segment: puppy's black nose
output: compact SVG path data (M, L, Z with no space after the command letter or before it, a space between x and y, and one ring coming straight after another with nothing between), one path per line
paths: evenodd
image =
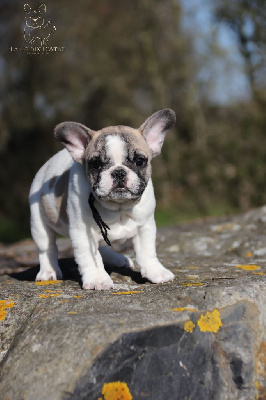
M126 171L122 168L118 168L114 170L111 174L112 178L116 180L118 182L125 181L126 175L127 175Z

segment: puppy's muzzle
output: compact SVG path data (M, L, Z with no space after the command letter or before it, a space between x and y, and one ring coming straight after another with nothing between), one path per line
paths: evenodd
M127 175L126 171L122 168L116 168L111 174L112 177L114 181L114 189L121 188L125 188L126 184L126 179Z

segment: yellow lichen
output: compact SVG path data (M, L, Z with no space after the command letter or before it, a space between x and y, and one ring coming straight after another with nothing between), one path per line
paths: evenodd
M202 286L203 284L204 283L195 282L191 283L191 282L187 283L180 283L180 285L185 286Z
M3 308L12 308L14 306L14 302L11 300L0 300L0 307Z
M102 391L102 395L104 396L104 400L132 400L132 396L126 383L118 381L117 382L113 382L104 384Z
M195 324L191 321L187 321L184 325L184 330L187 332L192 333L195 327Z
M71 311L67 314L73 314L73 315L78 313L74 311Z
M236 265L235 268L240 268L247 271L252 271L256 270L260 268L260 266L256 265Z
M54 290L56 289L52 290L45 290L45 293L61 293L64 291L60 290Z
M172 311L182 312L185 311L196 312L197 310L192 308L184 307L180 308L173 308Z
M254 275L265 275L265 273L263 272L253 272Z
M112 292L113 295L125 295L132 294L143 293L143 291L136 291L132 290L132 291L116 292Z
M214 312L206 312L206 314L204 316L203 313L197 323L199 327L202 332L211 332L216 333L222 325L222 320L221 322L219 311L216 309L212 311Z
M82 298L84 296L82 295L76 295L72 297L76 298Z
M35 285L53 285L58 284L64 282L61 280L50 280L46 281L41 281L35 282Z
M194 269L198 269L200 267L196 266L189 266L186 268Z
M9 300L0 300L0 321L4 320L6 317L6 315L7 311L5 311L6 309L11 308L16 304L13 301Z
M61 295L57 293L50 293L48 294L39 294L38 297L43 298L55 297L59 297Z
M253 252L248 252L244 255L247 255L245 256L249 258L253 256Z

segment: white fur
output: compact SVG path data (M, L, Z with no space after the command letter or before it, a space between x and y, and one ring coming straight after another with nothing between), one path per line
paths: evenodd
M125 144L122 139L119 136L115 135L117 136L111 135L113 136L108 136L106 142L106 153L109 158L116 164L114 165L122 165L122 163L125 157L125 153L126 149L125 148Z
M84 289L106 290L114 287L112 280L105 270L103 261L116 266L132 266L132 262L123 256L113 253L111 249L98 248L104 244L101 233L92 216L88 201L91 190L82 165L73 161L67 150L62 150L49 160L38 172L32 184L29 198L31 210L31 225L32 235L39 250L40 266L40 271L37 276L36 280L60 279L62 275L57 260L56 233L70 236L76 261L81 275ZM132 237L139 269L142 275L154 283L160 283L173 280L174 276L170 271L164 268L157 258L155 245L156 229L154 218L155 199L151 178L138 203L130 202L108 204L104 202L94 202L102 218L109 226L108 237L112 243L120 243ZM67 212L69 221L68 225L62 221L54 225L42 211L41 205L41 195L45 197L52 209L55 209L56 203L55 195L49 188L49 181L70 169L69 182L65 189L68 193ZM124 157L121 139L115 141L113 137L108 142L108 150L112 155L116 167ZM138 184L137 175L129 169L128 174L128 185L133 186ZM102 177L101 190L108 192L110 185L109 177L107 175ZM106 172L110 175L111 171Z

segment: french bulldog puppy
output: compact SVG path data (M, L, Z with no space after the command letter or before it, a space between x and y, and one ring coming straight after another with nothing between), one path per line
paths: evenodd
M155 245L156 239L156 227L154 219L155 199L151 176L151 159L160 154L166 132L174 125L176 118L174 111L170 109L163 109L150 116L138 130L127 126L110 126L96 132L77 122L63 122L55 127L54 135L66 148L55 155L40 169L33 181L30 192L31 224L31 232L39 251L40 270L36 277L37 281L62 279L62 274L58 264L58 253L56 243L56 234L69 235L72 243L74 254L82 279L83 289L107 290L114 287L113 281L104 268L104 263L118 267L126 266L134 267L130 259L111 250L105 243L121 243L132 237L138 268L143 277L154 283L161 283L174 280L174 275L161 264L157 258Z

